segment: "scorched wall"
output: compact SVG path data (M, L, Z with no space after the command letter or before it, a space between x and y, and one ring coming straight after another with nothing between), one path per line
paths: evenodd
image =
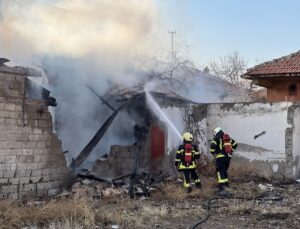
M0 72L0 198L20 199L55 194L61 190L68 182L71 174L68 168L62 151L61 142L52 131L52 121L48 108L43 101L24 99L25 91L25 76L17 73L6 73Z

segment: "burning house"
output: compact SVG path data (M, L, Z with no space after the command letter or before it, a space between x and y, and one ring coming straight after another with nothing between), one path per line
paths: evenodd
M164 90L157 89L149 91L145 91L145 85L141 84L134 87L123 89L119 87L113 87L103 98L90 88L93 92L106 106L110 108L113 113L104 123L94 137L74 161L71 166L77 167L86 160L97 143L101 144L101 137L109 127L106 124L110 125L116 115L122 116L128 114L134 119L133 123L128 122L129 133L134 137L131 144L123 145L111 145L109 153L104 155L96 161L92 169L92 173L102 177L113 177L131 173L138 159L138 167L139 171L147 172L152 174L156 174L162 171L167 171L170 167L168 154L182 141L181 135L172 123L167 116L165 116L161 109L177 109L182 108L195 103L170 90L163 88Z

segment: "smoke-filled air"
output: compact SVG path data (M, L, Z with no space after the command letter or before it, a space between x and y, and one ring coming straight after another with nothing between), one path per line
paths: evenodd
M169 46L169 36L158 11L155 1L147 0L140 1L136 0L93 0L89 1L81 0L70 1L66 0L0 0L0 44L1 56L11 59L15 64L35 67L43 71L46 78L43 82L43 86L50 90L53 96L57 99L58 105L55 109L55 127L62 141L64 150L70 151L66 154L69 161L81 151L112 112L88 87L92 88L101 96L105 95L111 87L117 85L124 88L128 88L139 83L145 83L154 80L175 89L179 94L197 102L211 102L223 99L226 94L223 85L217 82L213 85L208 83L203 72L199 71L188 61L180 61L180 54L174 63L170 63L170 52L165 50ZM121 112L105 135L101 143L90 156L90 161L108 152L111 144L132 144L135 140L130 134L136 121L133 117L125 112ZM184 80L187 86L183 89L180 80ZM165 70L170 68L174 67L171 75ZM173 77L178 80L172 82ZM159 53L163 53L160 59Z

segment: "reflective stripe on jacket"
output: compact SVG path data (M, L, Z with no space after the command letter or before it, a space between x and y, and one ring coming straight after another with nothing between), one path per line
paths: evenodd
M178 149L176 153L175 164L180 170L185 169L194 169L197 167L196 162L196 160L200 158L200 153L197 145L190 143L184 143L178 147ZM192 162L190 165L186 165L185 162L185 144L192 144L193 147L192 148L191 152Z
M211 141L210 146L210 152L218 158L224 157L228 157L228 155L223 148L223 136L217 136ZM230 140L230 144L231 142L232 149L236 149L238 144L237 143L235 140L231 139Z

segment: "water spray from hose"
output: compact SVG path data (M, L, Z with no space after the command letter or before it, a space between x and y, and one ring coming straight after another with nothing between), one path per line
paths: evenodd
M168 117L163 111L156 101L154 99L150 92L146 90L146 98L150 108L155 112L159 114L164 120L176 135L176 137L182 141L182 137L179 131L178 130Z

